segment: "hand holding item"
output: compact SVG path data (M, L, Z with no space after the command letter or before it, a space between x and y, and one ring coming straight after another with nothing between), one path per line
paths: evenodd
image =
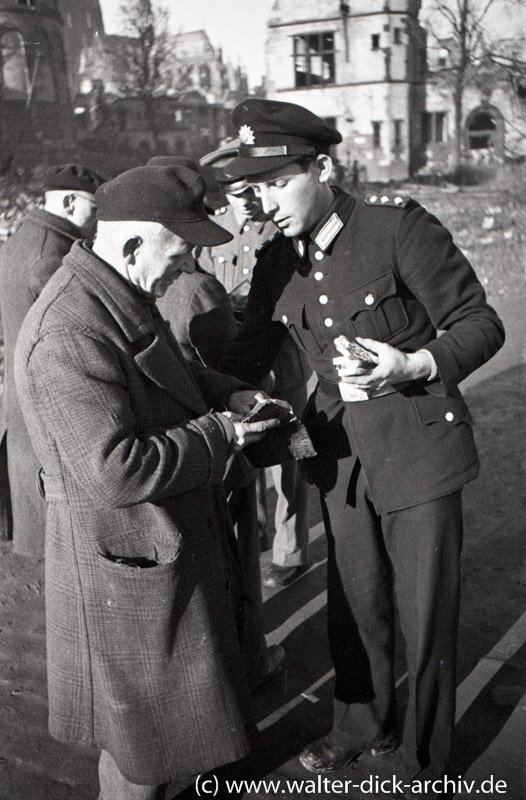
M423 379L429 377L431 369L430 360L425 352L419 351L412 353L406 353L388 344L371 339L358 337L357 343L366 355L367 361L362 358L357 359L351 348L347 354L336 357L333 361L337 369L341 381L363 390L374 389L381 389L398 383ZM342 352L337 344L335 340L336 347Z

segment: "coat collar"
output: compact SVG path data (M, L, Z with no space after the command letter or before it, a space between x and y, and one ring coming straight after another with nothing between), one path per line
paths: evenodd
M76 242L64 260L64 266L68 266L82 283L97 296L114 319L117 325L132 346L133 357L138 369L157 385L194 412L205 414L207 409L202 395L175 339L160 316L154 301L144 297L130 287L117 271L97 256L85 242Z
M51 213L41 208L35 207L30 210L28 217L34 223L42 226L48 229L52 229L61 234L74 241L79 239L79 229L67 219Z

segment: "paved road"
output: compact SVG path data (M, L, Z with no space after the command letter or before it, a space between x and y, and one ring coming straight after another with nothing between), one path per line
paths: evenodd
M526 429L526 403L517 404L517 398L526 399L524 298L514 298L499 309L508 327L509 339L507 348L465 385L469 401L480 420L479 443L484 453L481 477L466 490L466 537L464 557L464 595L460 639L456 760L450 779L467 781L455 795L464 799L473 796L522 800L526 797L525 765L526 743L524 679L526 664L526 617L523 613L524 582L523 551L525 508L523 482L518 461L520 426ZM330 722L332 676L325 635L325 543L313 497L310 571L289 588L266 592L266 620L269 642L283 642L288 654L288 670L254 698L261 731L257 752L240 764L217 772L218 798L243 797L249 800L279 796L286 798L370 797L375 780L387 780L398 765L397 754L378 759L363 755L354 769L346 769L327 777L335 783L318 782L301 768L295 756L306 742L326 732ZM46 731L46 712L43 565L12 554L10 544L0 543L0 800L85 800L97 798L96 751L54 743ZM228 793L225 780L281 781L274 786L261 784ZM404 707L406 686L402 646L398 659L400 707ZM509 456L499 464L492 457L497 440ZM514 400L513 409L524 409L522 420L508 411L507 397ZM194 787L187 788L180 798L196 797ZM262 554L263 565L268 564L270 553ZM304 784L289 785L284 782L303 780Z

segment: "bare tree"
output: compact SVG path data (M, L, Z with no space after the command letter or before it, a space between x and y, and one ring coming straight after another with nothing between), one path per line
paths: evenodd
M153 3L149 0L133 0L120 6L119 11L122 23L123 33L127 36L119 56L121 63L121 83L120 90L123 96L140 98L143 102L155 149L159 148L159 128L157 119L155 98L166 95L173 83L173 76L170 67L172 57L170 49L168 28L169 20L168 11L161 6Z
M429 21L426 28L440 46L448 52L447 62L438 72L451 74L453 89L454 119L455 127L455 161L456 167L460 163L462 155L462 125L464 92L468 82L480 63L491 50L488 22L488 15L492 6L502 5L504 11L507 4L516 4L523 0L432 0L429 7Z

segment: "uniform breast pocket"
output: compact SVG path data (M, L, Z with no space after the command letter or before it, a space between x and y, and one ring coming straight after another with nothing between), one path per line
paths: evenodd
M393 271L388 271L357 289L343 296L342 303L346 320L354 335L371 338L381 341L387 341L408 326L409 322L407 312L402 299L398 294L395 277Z
M273 316L273 320L282 322L289 330L293 338L301 349L308 353L318 355L323 349L321 344L317 339L310 324L307 319L305 311L305 306L303 303L293 304L288 303L286 304L279 304L276 308Z

